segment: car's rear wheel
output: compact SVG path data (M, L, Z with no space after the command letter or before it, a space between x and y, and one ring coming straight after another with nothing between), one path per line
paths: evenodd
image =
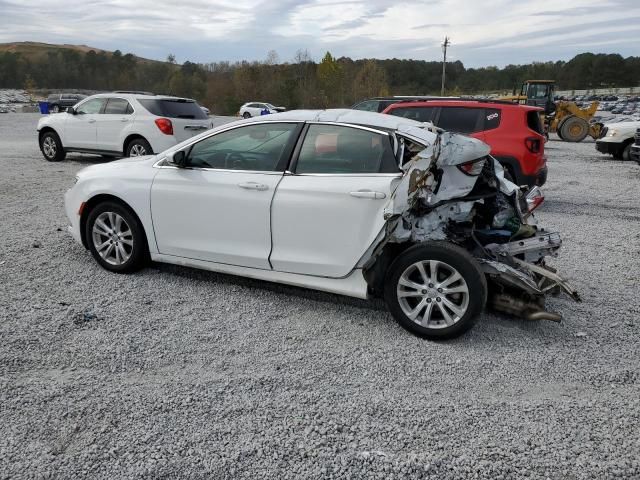
M384 290L385 301L394 318L406 329L417 335L432 339L443 339L456 337L467 331L474 325L485 306L487 295L487 287L486 280L477 262L466 250L447 242L429 242L414 246L405 251L393 262L387 274Z
M135 271L142 267L148 255L148 250L143 228L136 216L127 208L115 202L108 201L99 204L91 210L87 218L85 234L89 248L93 256L102 267L112 272L123 273Z
M62 161L67 156L59 137L54 131L47 131L40 136L40 148L46 161L55 162Z
M53 105L50 110L53 113L59 113L60 111L60 107L57 105Z
M248 112L246 112L243 114L243 118L246 119L250 118L251 116L252 115Z
M126 149L125 154L126 157L132 157L148 155L152 155L153 153L152 149L149 143L143 138L136 138L129 142Z

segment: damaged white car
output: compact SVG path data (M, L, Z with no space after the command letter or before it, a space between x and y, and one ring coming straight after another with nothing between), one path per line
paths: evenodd
M561 244L560 236L537 227L531 212L544 200L539 189L523 190L504 179L502 166L489 155L489 146L469 137L438 131L431 125L392 116L350 110L292 111L228 124L202 134L157 155L116 161L83 169L64 199L71 232L105 269L120 273L138 269L149 259L326 291L360 298L383 297L390 311L402 326L419 335L431 338L450 338L469 330L486 306L531 320L546 319L559 321L559 315L544 310L545 295L562 291L578 301L578 295L544 260L556 254Z

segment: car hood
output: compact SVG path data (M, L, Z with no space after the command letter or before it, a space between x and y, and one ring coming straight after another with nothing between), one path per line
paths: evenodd
M93 165L84 168L77 173L78 178L99 176L113 173L122 172L137 167L143 167L147 165L150 167L157 161L157 155L148 155L146 156L130 157L105 163Z
M605 126L609 128L622 129L633 129L640 128L640 121L626 121L624 122L614 122L606 123Z

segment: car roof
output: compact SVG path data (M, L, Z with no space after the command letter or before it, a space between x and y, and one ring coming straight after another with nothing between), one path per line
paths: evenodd
M219 129L231 126L269 121L317 122L340 123L373 128L386 131L394 131L415 137L427 143L433 142L436 136L433 132L434 126L429 123L424 123L400 117L372 112L347 109L328 109L324 110L292 110L280 113L253 117L222 125Z
M451 100L437 99L427 100L397 102L386 108L391 109L395 109L405 107L413 108L413 107L436 106L443 106L478 107L485 107L502 109L504 108L519 109L529 111L543 111L544 109L535 106L518 104L506 101L496 101L476 99L453 99Z
M107 92L91 95L91 98L120 97L125 98L144 99L167 100L181 100L191 102L195 102L195 100L190 98L173 96L171 95L156 94L140 92L131 92L116 91L112 92Z

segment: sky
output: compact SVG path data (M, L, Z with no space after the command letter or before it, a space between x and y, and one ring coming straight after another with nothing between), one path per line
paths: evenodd
M529 63L533 61L567 60L582 52L619 53L625 56L640 55L640 0L537 0L533 1L495 0L342 0L184 0L180 2L161 0L45 0L0 0L0 43L20 41L79 44L156 59L164 59L172 52L178 61L206 62L266 59L269 51L276 50L280 62L292 61L297 50L306 49L314 60L319 61L327 50L336 57L367 58L406 58L439 61L442 57L441 44L446 34L452 40L447 59L461 61L468 67Z

